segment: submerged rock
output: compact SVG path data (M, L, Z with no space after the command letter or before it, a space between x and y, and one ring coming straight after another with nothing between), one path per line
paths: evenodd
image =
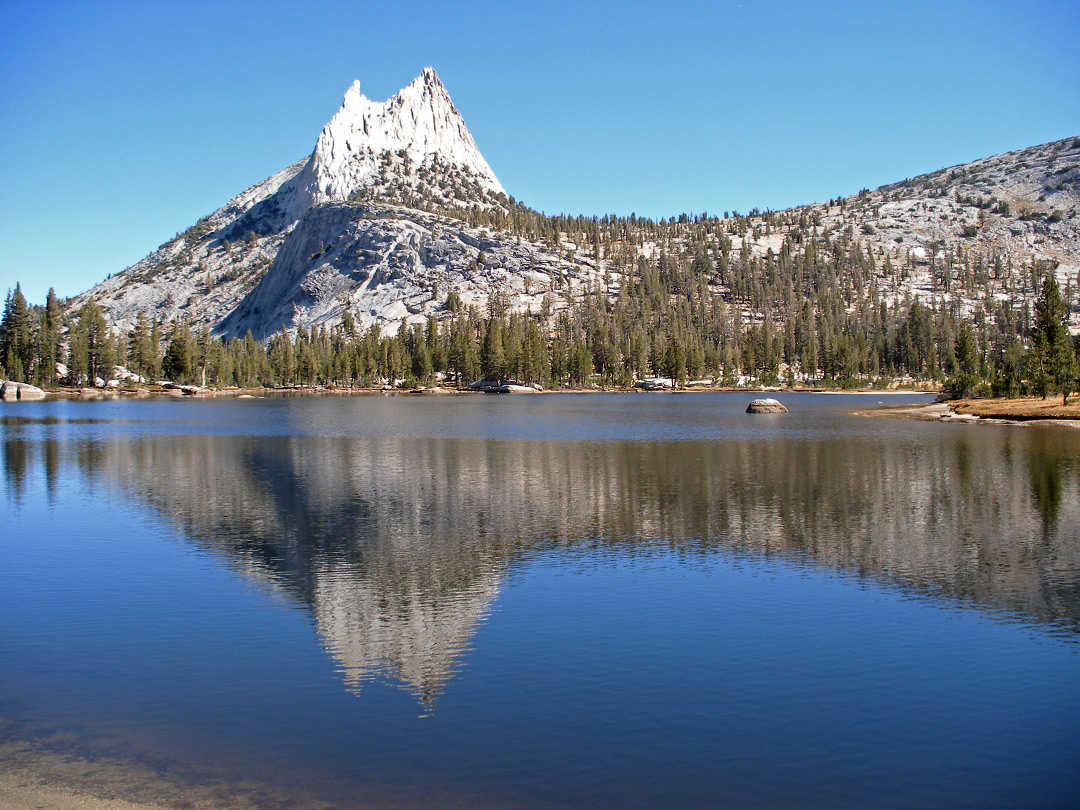
M772 398L756 399L750 402L746 409L746 413L787 413L788 409L781 403L777 400Z

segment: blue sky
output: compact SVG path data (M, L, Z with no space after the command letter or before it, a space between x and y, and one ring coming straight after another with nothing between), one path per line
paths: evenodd
M590 3L472 3L82 2L0 0L0 295L19 280L31 302L42 302L50 285L62 296L74 295L137 260L232 196L309 153L353 78L372 99L384 100L430 65L438 71L487 159L510 194L547 213L672 215L689 212L774 208L823 200L973 159L1080 134L1080 2L784 3L780 2Z

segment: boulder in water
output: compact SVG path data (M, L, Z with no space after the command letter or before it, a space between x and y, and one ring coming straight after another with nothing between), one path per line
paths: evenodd
M756 399L750 402L746 409L746 413L787 413L788 409L781 403L777 400L772 398Z

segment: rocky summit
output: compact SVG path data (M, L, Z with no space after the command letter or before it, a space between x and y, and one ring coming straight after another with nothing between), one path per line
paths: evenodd
M117 330L129 329L140 311L166 321L182 318L229 336L249 331L261 337L298 324L336 322L348 308L365 324L394 322L436 307L434 291L458 289L465 301L485 296L492 286L514 287L508 273L530 263L541 265L557 263L552 255L502 257L499 245L488 246L492 262L477 262L484 240L479 230L408 207L461 209L505 204L508 199L434 70L430 68L384 104L366 99L356 81L347 90L341 108L324 128L311 155L245 191L137 263L76 299L76 306L93 294ZM388 197L405 205L385 205Z
M459 306L502 311L557 312L587 294L607 295L614 303L625 281L665 254L701 257L717 265L783 262L785 254L812 249L808 239L828 250L858 251L866 276L851 280L888 304L914 300L948 303L963 315L992 298L1033 298L1036 285L1023 283L1025 267L1056 272L1066 290L1080 274L1080 138L1071 138L954 167L847 197L779 212L730 213L703 228L681 227L685 219L656 222L631 218L545 218L510 198L485 160L436 72L428 67L412 83L384 103L365 98L357 81L347 89L340 109L324 127L311 154L237 196L138 262L68 303L73 310L93 295L116 332L127 333L141 312L164 323L183 319L228 339L250 333L262 341L279 331L340 323L347 311L361 327L381 326L385 332L402 324L441 318ZM751 323L765 316L721 269L708 281L709 293L740 307Z

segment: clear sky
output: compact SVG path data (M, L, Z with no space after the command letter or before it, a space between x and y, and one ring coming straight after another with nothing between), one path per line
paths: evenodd
M1080 1L960 2L608 2L317 2L66 2L0 0L0 295L19 280L32 303L41 303L50 285L63 297L76 294L136 261L238 192L308 154L354 78L371 99L385 100L431 64L438 72L507 193L546 213L669 215L784 207L833 197L1013 149L1080 134Z

